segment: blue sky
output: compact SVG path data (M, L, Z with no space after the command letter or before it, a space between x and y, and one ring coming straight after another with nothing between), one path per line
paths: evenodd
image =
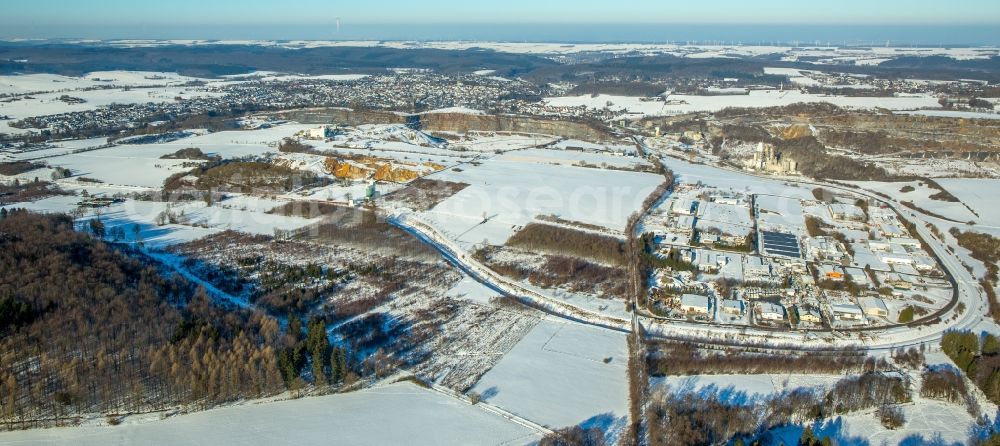
M828 0L820 3L807 0L503 0L497 1L457 0L145 0L0 0L0 38L92 38L229 39L313 39L534 40L578 42L744 41L832 41L852 43L883 42L950 44L1000 44L1000 0ZM336 18L341 18L341 30L335 33Z
M471 0L362 0L346 1L314 0L182 0L145 1L136 0L19 0L6 2L0 15L0 25L68 26L120 25L124 22L146 25L176 25L324 24L341 17L345 24L454 23L654 23L827 24L1000 24L1000 0L941 1L936 0L836 0L823 2L775 0L626 0L622 1L562 0L508 0L487 2Z

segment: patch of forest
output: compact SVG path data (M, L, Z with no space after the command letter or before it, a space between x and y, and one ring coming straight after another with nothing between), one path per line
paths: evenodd
M626 299L628 291L628 277L623 267L617 266L612 267L580 258L562 255L535 255L504 247L486 247L473 253L476 259L496 272L519 281L527 280L531 284L545 288L558 288L576 292L596 293L604 297ZM522 256L540 257L542 261L540 265L529 265L524 262Z
M967 331L949 331L943 335L940 345L942 352L946 354L955 364L960 371L965 373L974 384L981 389L987 398L995 404L1000 403L1000 339L988 333L981 336ZM932 388L927 391L942 399L950 399L950 394L939 389L936 391ZM941 375L940 379L946 382L950 382L949 378ZM959 391L961 389L952 389L948 392Z
M202 190L217 189L250 192L288 192L306 185L316 185L321 186L329 184L330 180L310 171L299 170L267 162L257 161L235 162L222 163L199 172L195 188Z
M0 175L13 176L18 175L33 170L45 167L43 164L26 161L19 161L15 162L8 162L0 163Z
M594 82L577 85L566 94L570 96L591 95L606 95L640 97L653 97L661 94L668 88L664 85L650 82Z
M984 263L987 270L987 277L992 281L996 283L998 276L1000 257L1000 239L989 234L972 231L962 231L957 228L952 228L949 233L955 237L961 247L970 251L972 257Z
M68 193L60 189L52 183L44 181L22 181L15 179L11 184L0 184L0 205L29 202L56 195L66 195Z
M159 158L164 159L175 159L198 160L217 160L222 159L217 156L211 157L203 152L199 147L190 147L188 148L180 149L173 153L164 155Z
M216 307L205 293L178 275L167 275L150 260L136 252L106 244L74 230L73 221L65 215L46 216L16 210L0 218L0 270L19 274L0 274L0 421L9 429L73 423L78 415L90 413L116 414L156 410L183 405L206 407L225 402L274 394L285 390L279 366L281 351L297 344L297 337L282 329L277 320L261 313Z
M800 373L851 374L878 372L891 370L890 365L883 359L872 358L857 350L847 349L836 353L768 354L731 350L718 352L702 350L688 343L659 342L650 344L646 356L646 365L651 376L682 376L686 375Z
M615 237L540 223L529 223L507 240L506 245L511 247L520 248L533 252L548 252L556 254L575 256L598 261L612 265L624 265L626 261L625 245L623 241Z
M408 206L417 211L426 211L461 191L470 185L466 183L455 182L440 180L436 180L424 178L419 178L410 182L403 188L389 194L384 198L388 201L402 204Z
M661 389L652 395L647 413L648 444L655 446L704 446L724 444L742 445L747 444L777 444L768 437L770 429L791 425L806 425L799 445L830 444L829 439L824 440L814 436L809 426L815 422L832 416L874 408L881 409L874 415L882 420L883 409L894 412L898 405L912 400L907 384L901 377L874 373L867 373L860 376L843 378L826 391L802 388L777 393L761 398L754 398L744 393L721 389L707 389L696 392L679 390L675 391ZM906 422L897 418L893 422Z
M390 252L402 258L438 258L438 252L412 235L390 224L373 209L342 206L337 206L324 215L323 221L303 229L297 236L320 243L335 246L341 244L382 252Z

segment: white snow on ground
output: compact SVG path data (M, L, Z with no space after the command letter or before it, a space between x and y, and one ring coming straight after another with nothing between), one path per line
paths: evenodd
M449 146L453 149L462 149L474 152L487 152L491 153L536 147L552 143L558 140L558 138L546 135L507 134L488 132L475 132L469 134L470 139L457 142L452 142Z
M920 115L924 116L958 118L973 119L1000 119L1000 113L999 113L964 111L944 110L918 110L914 111L900 111L895 113L899 114Z
M437 109L425 112L422 114L431 114L454 113L460 114L479 115L486 115L486 113L480 110L464 107L449 107L445 108Z
M51 148L32 150L21 152L6 152L0 153L0 161L33 160L48 157L69 154L76 150L81 150L99 147L107 144L108 138L101 137L97 138L59 141L50 142Z
M157 249L195 240L220 232L222 229L197 227L186 224L166 224L161 226L156 223L157 215L167 209L167 203L155 202L128 201L122 204L115 205L101 211L100 219L104 224L108 233L119 227L124 231L125 238L123 242L135 243L141 241L145 247ZM135 233L135 227L139 227L139 233Z
M840 375L766 374L758 375L707 375L673 376L658 378L651 378L651 387L656 388L666 386L670 391L682 393L693 392L699 394L718 391L721 398L729 403L740 405L778 393L800 388L823 390L827 389L845 377Z
M15 203L2 207L8 209L18 208L43 213L68 213L76 209L81 197L73 196L58 195L31 202Z
M766 74L788 76L793 84L810 86L821 85L821 83L809 77L804 73L808 72L800 69L788 68L764 67L764 73Z
M455 284L452 288L447 291L446 296L456 298L463 298L475 302L485 304L489 304L491 299L495 297L502 297L501 294L487 287L468 275L464 275L462 279Z
M297 132L316 127L315 125L288 124L269 128L249 131L225 131L190 137L167 143L148 145L162 155L175 152L180 149L191 147L197 147L207 154L215 154L227 159L248 156L257 156L267 153L278 153L277 147L284 138L293 136Z
M349 197L353 199L359 199L365 197L368 186L365 182L355 182L347 186L335 184L319 188L305 190L293 195L303 198L313 200L338 201L345 201ZM379 197L404 187L404 185L389 183L376 183L375 188Z
M127 144L73 155L79 157L106 157L118 159L140 158L150 160L156 160L157 164L168 165L178 160L160 160L161 156L173 153L184 148L197 147L207 154L221 156L225 158L236 158L248 156L259 156L268 153L279 153L277 148L283 138L292 137L296 132L317 127L313 125L285 124L265 129L238 131L226 131L196 135L164 143L131 145ZM4 154L0 161L34 159L50 157L50 164L59 165L62 156L75 150L100 146L107 142L103 137L94 139L61 141L52 144L57 148L11 154Z
M609 151L630 154L635 154L637 150L635 144L610 143L595 143L586 141L571 139L563 139L550 146L554 149L591 151L602 152Z
M210 81L206 79L201 79L179 75L175 73L156 72L116 71L91 72L79 77L48 74L7 75L0 77L0 94L20 94L42 92L54 92L78 90L88 88L113 86L120 87L159 86L181 84L197 80Z
M969 436L969 430L975 421L961 406L933 400L918 399L916 404L901 405L906 421L905 427L895 430L888 430L882 426L873 410L833 418L816 424L812 428L817 435L835 438L836 444L848 446L911 445L921 445L960 446L966 444ZM789 444L796 444L804 427L792 426L773 431L774 437L768 445Z
M298 229L318 221L320 219L309 219L257 212L252 210L230 209L219 206L207 207L204 202L190 202L180 207L174 206L175 210L184 212L184 219L187 224L219 229L232 230L261 235L273 235L276 230L291 230Z
M460 173L452 169L432 174L426 178L465 183L471 185L420 216L454 240L470 244L479 243L486 239L492 244L503 244L516 228L532 221L536 216L554 214L564 219L593 224L620 231L625 227L628 216L641 206L642 201L663 181L663 177L654 174L509 161L499 158L484 160L481 165L462 165Z
M359 80L370 76L366 74L339 74L317 75L307 75L291 74L263 71L256 71L248 74L231 75L223 76L223 78L233 81L241 81L245 80L271 82L272 81L312 80L321 80L340 81L345 82ZM223 82L220 84L227 84L235 82Z
M125 238L120 241L132 243L140 241L148 248L160 248L197 239L220 232L220 229L199 227L183 224L166 224L161 226L156 224L156 216L168 207L166 203L157 202L129 201L125 203L117 204L101 210L100 218L109 234L118 227L123 229ZM77 196L55 196L32 202L11 204L4 208L22 208L41 213L69 213L76 210L81 199ZM77 222L84 222L95 217L93 210L89 212ZM87 226L81 226L79 230L87 230ZM140 229L138 233L134 232L136 228Z
M972 220L979 220L979 218L971 212L962 203L931 199L930 196L940 191L922 184L918 181L912 182L849 182L864 189L879 192L902 201L911 201L917 206L945 217L961 222L966 222ZM910 192L902 192L902 188L908 186L915 188ZM941 183L944 179L935 181ZM1000 180L996 180L999 185Z
M964 444L974 420L962 406L922 398L914 391L914 402L902 405L906 420L905 426L899 430L891 431L882 427L872 409L824 420L814 425L814 431L821 436L829 435L840 445L874 446L907 444L903 440L919 438L929 441L938 436L944 441L940 445ZM761 375L709 375L675 376L651 379L651 387L667 386L672 392L693 392L697 394L717 393L724 401L733 404L749 404L774 394L798 388L809 388L824 393L845 376L834 375L765 374ZM770 431L771 437L765 444L775 446L782 442L796 445L804 426L787 426ZM928 358L928 363L932 363L932 353ZM920 441L911 444L925 444Z
M621 168L634 168L638 166L650 166L648 162L642 158L627 156L618 156L605 153L596 153L566 150L534 149L527 149L518 151L508 152L497 159L520 162L528 162L546 164L577 165L584 163L595 166L609 166Z
M152 188L162 188L165 179L171 175L190 169L180 166L188 160L169 160L156 157L146 157L136 153L132 153L127 146L113 148L68 155L48 159L48 163L54 167L62 167L70 169L74 175L100 180L109 185L130 186Z
M576 425L601 428L613 436L623 425L627 414L627 348L625 334L585 325L549 319L539 323L473 387L473 391L480 393L484 400L531 421L554 428Z
M0 76L0 94L21 94L37 92L44 92L68 90L74 90L94 86L93 82L85 79L73 77L51 74L32 74L28 75L10 75Z
M710 185L716 189L739 191L750 193L773 195L809 200L814 199L811 187L790 184L777 179L762 178L702 164L695 164L673 158L665 157L662 162L677 175L677 180L682 183L693 184L700 182Z
M403 444L414 445L464 444L475 445L516 445L533 443L540 438L535 431L463 401L407 383L399 383L350 393L257 404L246 404L173 417L164 420L116 426L89 426L0 433L0 445L22 445L33 444L94 446L139 444L155 446L204 445L208 444L273 445L332 444L369 445Z
M943 178L934 180L980 215L977 220L986 223L997 224L1000 220L1000 206L997 206L1000 195L1000 179Z
M198 97L221 96L223 93L200 91L192 88L173 86L152 88L138 88L129 90L119 89L111 89L50 93L31 95L31 99L23 98L10 102L0 102L0 115L7 115L15 120L30 117L93 110L115 103L120 104L143 103L151 102L158 103L167 103L176 102L177 97L188 99ZM19 129L7 126L12 121L8 121L0 128L0 132L13 133L23 133L34 129ZM85 103L69 104L57 99L63 95L67 95L85 100Z
M120 226L124 230L126 242L142 241L147 247L158 248L194 240L226 230L231 230L262 235L273 235L276 230L295 230L311 224L319 220L265 213L285 201L237 196L208 207L203 201L173 203L130 200L101 209L99 218L104 222L108 232ZM45 213L68 213L78 208L81 196L56 196L32 202L11 204L5 208L22 208ZM157 225L158 216L167 209L174 214L180 223ZM88 219L94 216L93 211L89 211L84 218ZM137 225L140 231L138 235L133 232Z
M692 95L667 95L667 102L643 101L638 97L599 95L595 97L589 95L545 98L548 105L565 107L584 106L588 108L604 109L610 101L610 110L627 110L628 113L649 116L663 116L697 112L713 112L732 107L742 107L755 108L790 105L796 103L819 102L828 102L842 107L853 108L884 108L892 110L913 110L923 108L935 108L940 106L933 95L921 95L901 97L854 97L821 95L802 93L797 90L753 90L747 95L702 96Z

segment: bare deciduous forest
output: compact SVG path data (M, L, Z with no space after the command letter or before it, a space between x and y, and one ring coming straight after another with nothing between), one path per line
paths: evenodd
M762 398L752 398L741 392L732 393L724 389L712 389L695 392L658 390L653 396L647 412L649 445L657 446L702 446L726 444L734 439L738 444L757 439L771 428L793 424L810 424L816 420L833 415L873 408L880 408L910 401L911 396L904 381L898 377L874 373L867 373L857 377L848 377L838 382L827 392L818 392L812 389L802 388L775 394Z
M0 419L8 429L71 423L82 413L111 414L157 410L185 403L205 407L228 401L265 396L284 390L277 352L295 340L283 332L277 320L257 312L219 308L201 291L178 275L166 275L141 254L116 248L74 230L72 220L65 216L44 216L17 210L0 219L0 309L0 333Z
M650 375L657 376L717 374L813 373L841 374L864 373L890 370L890 366L884 359L878 360L867 356L862 352L848 349L836 354L805 353L796 355L752 353L734 350L721 352L699 350L691 344L667 342L651 343L646 358Z
M614 237L590 233L551 225L536 223L530 223L512 236L507 242L507 246L523 248L533 252L549 252L573 255L614 265L623 265L626 261L624 242Z

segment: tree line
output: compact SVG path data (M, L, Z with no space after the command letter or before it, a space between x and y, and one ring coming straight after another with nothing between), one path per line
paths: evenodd
M690 343L672 342L660 342L650 344L646 357L646 364L650 375L666 376L718 374L816 373L835 374L868 373L891 370L890 365L883 359L876 359L856 350L846 349L837 353L828 354L824 353L778 354L755 353L733 350L718 352L702 351Z
M981 336L969 331L949 331L943 335L940 344L942 350L955 364L960 371L965 373L974 384L981 389L989 400L994 403L1000 403L1000 338L988 333Z
M860 376L843 378L825 393L804 387L754 399L742 392L733 392L728 389L704 389L694 392L661 389L654 394L647 410L648 443L652 446L692 446L762 444L769 430L776 427L797 424L809 425L830 416L873 408L892 407L912 399L902 378L875 373L867 373ZM810 428L803 432L799 444L810 445L830 444L828 440L814 436Z
M110 414L160 410L180 405L201 408L236 400L274 395L290 388L343 381L351 376L351 355L319 340L320 323L314 322L305 339L294 323L284 330L278 320L261 312L218 307L205 292L177 274L167 274L154 262L129 248L107 244L75 230L72 218L61 215L41 215L15 210L0 219L0 271L13 272L0 275L0 420L5 428L23 428L72 423L80 414L96 412ZM320 358L321 369L285 368L284 351L303 343L306 359ZM299 372L293 380L290 372Z
M565 255L571 255L596 260L614 265L624 265L626 260L624 244L619 238L540 223L530 223L524 227L508 239L507 246L523 248L535 252L550 252Z

